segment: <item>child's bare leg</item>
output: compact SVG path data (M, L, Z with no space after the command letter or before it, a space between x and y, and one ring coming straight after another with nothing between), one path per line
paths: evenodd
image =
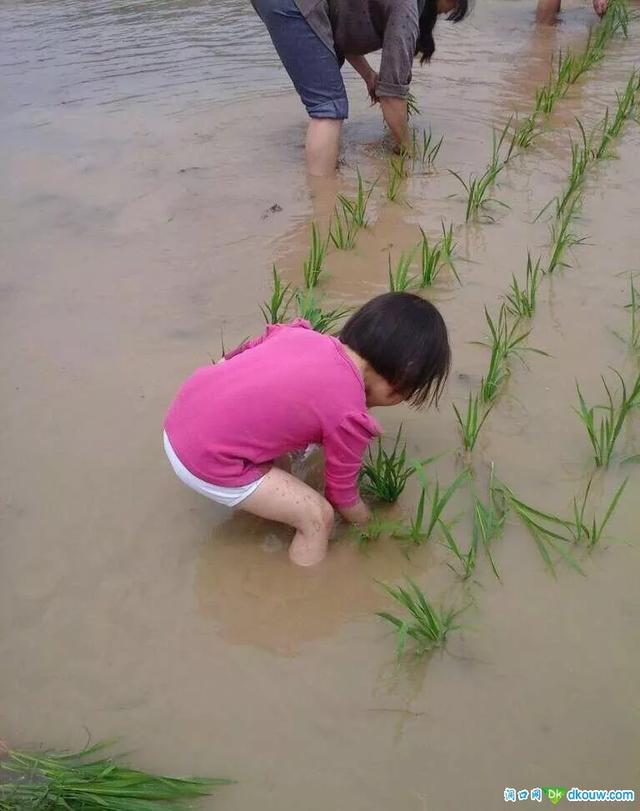
M319 563L325 557L330 533L333 526L334 516L333 509L326 499L307 485L288 473L276 468L272 468L254 492L238 505L238 508L260 517L290 525L297 530L289 549L289 556L293 563L303 566L309 566Z

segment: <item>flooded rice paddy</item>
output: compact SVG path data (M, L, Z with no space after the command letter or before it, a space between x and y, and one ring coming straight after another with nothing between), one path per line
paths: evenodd
M409 573L436 602L467 599L448 566L452 556L434 541L407 558L390 538L361 553L342 528L325 564L312 571L294 569L286 559L286 530L218 507L179 486L163 456L160 423L179 382L221 350L262 329L259 305L268 295L274 259L286 280L299 283L312 219L325 228L338 191L353 194L357 166L368 181L383 175L371 198L370 225L351 252L330 251L322 291L331 303L355 305L387 287L387 257L412 248L423 230L437 237L442 219L455 225L460 283L446 272L430 294L447 317L455 363L440 410L417 413L399 408L377 413L391 436L403 421L412 458L446 453L436 465L441 482L449 482L460 468L460 440L451 402L462 407L487 367L485 306L494 314L514 274L523 276L527 253L547 255L549 218L535 216L566 185L577 116L588 130L600 121L638 62L639 23L610 43L605 56L558 102L539 140L500 174L495 224L465 224L460 185L447 169L465 176L482 171L491 153L492 128L529 111L555 51L584 46L593 12L582 4L568 3L556 27L535 27L533 6L520 0L479 2L469 19L456 27L439 26L434 64L414 72L414 91L422 111L415 123L445 137L434 171L409 177L399 205L384 198L385 156L379 112L368 107L360 80L348 73L351 106L338 180L310 185L303 167L304 114L248 2L81 3L4 0L0 7L0 158L3 181L0 316L2 387L0 499L0 735L16 745L81 746L87 738L121 737L136 764L149 769L234 777L210 804L222 811L304 809L308 811L489 811L503 806L504 786L640 787L638 703L640 478L637 469L620 461L640 452L638 415L629 416L609 469L597 473L592 487L600 512L627 475L630 481L608 528L609 540L581 559L584 577L561 562L553 579L524 528L512 516L494 551L502 582L482 559L467 592L475 601L444 653L396 668L393 638L374 612L390 606L374 580L398 582ZM640 271L640 126L629 121L608 160L590 165L574 230L587 240L566 254L571 265L542 280L528 344L548 352L515 364L472 454L481 483L491 463L516 494L542 509L567 514L594 469L588 437L575 412L577 379L589 403L602 402L601 375L615 367L630 381L639 360L616 334L628 334L629 272ZM412 481L394 512L407 515L414 510L418 487Z

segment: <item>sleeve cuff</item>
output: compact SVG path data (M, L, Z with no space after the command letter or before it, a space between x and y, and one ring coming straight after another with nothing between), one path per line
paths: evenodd
M395 84L383 81L379 81L375 87L375 92L377 96L387 96L405 99L409 96L410 85Z

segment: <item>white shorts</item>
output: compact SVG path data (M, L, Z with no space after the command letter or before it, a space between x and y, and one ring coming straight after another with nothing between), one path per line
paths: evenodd
M178 458L168 439L165 431L163 437L165 452L174 471L180 480L186 485L195 491L217 503L230 507L236 506L254 492L263 480L265 476L246 485L235 487L226 487L210 483L200 479L191 473Z

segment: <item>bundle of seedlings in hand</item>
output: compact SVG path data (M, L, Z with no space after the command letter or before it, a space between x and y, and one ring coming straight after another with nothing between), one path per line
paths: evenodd
M354 248L356 235L359 229L346 209L343 206L342 211L336 206L334 213L329 229L329 236L335 247L339 250L350 250Z
M595 463L597 467L608 466L618 437L627 418L632 409L640 406L640 373L638 374L630 391L628 391L623 376L616 370L612 370L622 385L618 403L614 398L610 388L604 377L601 378L607 395L607 404L588 407L578 384L576 383L579 401L579 408L575 409L586 429L594 452Z
M555 566L552 557L552 553L556 553L569 565L580 573L585 574L566 546L573 540L567 533L571 524L556 515L539 510L517 498L511 489L501 483L499 487L504 494L507 504L515 513L529 531L544 562L549 571L555 576Z
M410 92L409 92L406 99L407 105L407 117L409 120L412 116L421 114L421 112L416 99L414 95Z
M323 309L316 297L313 290L296 291L297 316L310 322L311 326L316 332L325 333L332 333L343 318L349 314L350 308L339 307L332 309Z
M415 469L421 481L422 490L415 516L408 524L394 531L394 537L404 541L410 542L414 545L419 545L431 539L437 527L446 533L451 531L451 522L446 521L443 516L445 509L458 489L470 476L469 470L465 468L445 490L441 492L439 481L436 477L432 495L430 491L431 487L425 476L421 466L416 465ZM426 515L426 526L424 525L425 513L425 501L428 496L430 500L429 509Z
M368 190L365 190L365 185L358 168L357 173L357 191L355 199L349 198L341 194L338 195L338 200L342 208L345 219L350 221L357 229L362 228L366 228L368 224L366 213L369 200L376 184L375 182L370 185Z
M460 429L465 451L469 452L473 451L481 429L485 422L494 404L492 401L488 406L483 407L478 394L472 394L470 391L468 399L466 412L464 418L454 403L452 404Z
M397 199L403 182L406 177L406 165L407 155L403 151L400 155L389 157L387 161L387 183L386 196L391 201L396 201Z
M311 243L308 256L303 263L303 275L305 287L309 289L316 287L323 271L328 245L329 237L325 238L324 242L320 237L316 223L311 223Z
M100 743L76 753L31 752L9 751L1 766L8 779L0 784L0 808L15 811L31 809L75 809L83 811L176 811L193 807L191 800L210 795L215 787L233 782L225 779L179 778L160 776L122 766L114 760L101 754L110 744Z
M369 448L360 473L360 485L363 493L374 498L378 501L391 503L395 502L403 491L409 478L416 472L415 466L407 463L406 442L402 438L402 424L398 430L392 449L388 453L383 446L382 440L378 437L375 453Z
M444 646L449 633L462 627L454 622L457 618L468 606L458 610L437 608L429 601L424 593L412 579L407 578L407 588L379 583L389 596L406 609L409 615L408 619L401 619L388 612L377 612L377 615L394 626L396 637L396 653L398 662L404 653L408 637L414 642L415 654L419 656L438 647Z
M525 282L522 288L515 275L512 275L512 281L510 291L505 297L507 311L515 318L531 318L535 312L537 299L537 293L542 277L540 257L533 262L530 254L528 251Z
M288 283L284 285L274 263L272 271L273 279L273 284L271 297L260 306L261 311L266 322L272 324L283 323L286 321L289 307L294 295L293 291L289 292L291 285Z
M423 168L430 168L434 166L438 154L443 144L444 136L441 137L439 141L435 142L433 138L431 128L429 130L423 129L421 139L419 141L417 131L414 127L412 131L412 147L411 151L412 157L412 168L414 169L417 162L421 164Z
M486 377L482 379L480 395L485 403L491 402L496 396L499 389L510 373L508 365L509 361L512 356L517 358L524 363L523 353L530 352L547 356L545 351L522 345L531 331L520 332L520 319L515 319L511 324L508 315L508 311L504 302L500 308L496 323L491 317L485 307L485 317L491 334L490 343L482 342L477 343L490 349L491 353L489 367Z
M388 270L389 290L392 292L403 292L415 286L417 281L415 276L410 275L410 270L416 249L413 249L407 253L402 252L398 260L395 272L392 268L391 254L388 255Z

